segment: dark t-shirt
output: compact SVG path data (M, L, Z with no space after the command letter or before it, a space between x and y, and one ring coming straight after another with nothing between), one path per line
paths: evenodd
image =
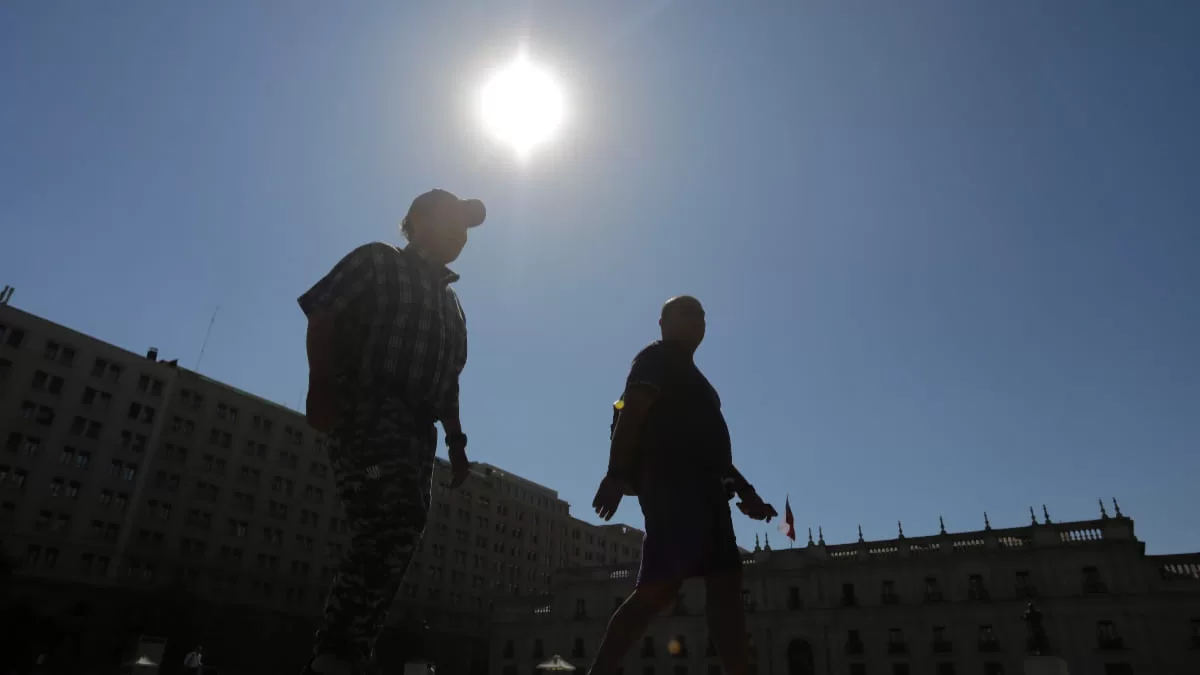
M635 484L642 499L660 497L694 502L693 498L716 502L726 502L728 498L721 480L731 461L730 437L717 392L692 361L686 349L660 340L643 349L634 360L626 385L626 390L641 386L654 389L659 395L648 412L638 439L638 456Z

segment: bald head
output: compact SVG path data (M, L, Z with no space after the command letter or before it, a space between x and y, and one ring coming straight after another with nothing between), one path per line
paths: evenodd
M659 322L664 340L682 342L690 345L694 348L699 346L705 335L705 313L700 301L691 296L676 296L667 301L663 306Z

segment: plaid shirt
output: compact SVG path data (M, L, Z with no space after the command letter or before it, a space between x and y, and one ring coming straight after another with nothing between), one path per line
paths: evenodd
M415 248L400 249L380 242L358 247L335 265L334 269L297 300L307 317L320 313L336 319L336 363L338 380L356 391L396 391L406 401L440 419L458 410L459 377L467 359L467 337L465 316L457 296L449 286L460 277L441 264L429 260Z

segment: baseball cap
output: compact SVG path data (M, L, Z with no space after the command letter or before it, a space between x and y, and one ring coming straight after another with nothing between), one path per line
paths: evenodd
M461 199L451 192L438 188L424 193L415 198L403 222L407 226L411 218L429 212L438 205L449 203L454 204L452 211L460 218L467 228L477 227L484 222L486 215L486 210L483 202L477 199Z

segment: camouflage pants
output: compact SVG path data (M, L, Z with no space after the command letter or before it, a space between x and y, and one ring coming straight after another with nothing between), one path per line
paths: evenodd
M432 423L415 421L399 400L365 400L344 406L329 446L329 454L352 539L334 577L324 611L324 625L318 633L315 654L331 653L356 662L369 660L406 571L422 536L430 506L433 465L436 448L436 431Z

